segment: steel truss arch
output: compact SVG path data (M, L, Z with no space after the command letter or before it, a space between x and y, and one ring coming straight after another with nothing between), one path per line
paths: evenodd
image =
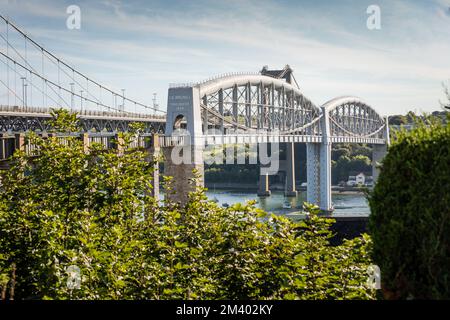
M365 138L377 138L384 139L383 130L386 125L385 119L372 107L359 98L351 96L343 96L331 100L325 103L322 107L327 114L330 120L330 132L331 136L347 136Z
M320 109L304 96L298 88L283 80L264 75L248 74L240 74L221 77L195 85L199 90L201 103L203 130L211 128L221 129L225 132L230 129L237 130L242 130L247 132L258 131L276 132L282 134L289 132L300 134L320 134L320 127L317 120L320 116Z

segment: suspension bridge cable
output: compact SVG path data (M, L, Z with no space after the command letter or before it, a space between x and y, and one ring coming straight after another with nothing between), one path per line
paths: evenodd
M16 64L14 60L14 71L15 75L14 80L14 89L16 93L17 91L17 77ZM17 107L17 98L15 98L15 104ZM9 60L9 57L8 58Z
M21 73L15 70L14 72L18 75L19 75L21 79L24 78L26 82L30 83L31 86L36 88L39 92L40 91L37 87L28 81L26 79ZM23 67L20 63L15 62L15 64L19 65L21 67L25 70L25 75L27 71L30 72L30 76L33 72L32 71L28 69ZM59 103L54 99L51 96L47 95L47 97L51 99L51 100L57 104ZM21 99L24 104L26 101L26 99ZM67 103L63 98L64 103L66 103L67 105ZM3 54L1 51L0 54L4 55ZM41 93L42 93L44 94L45 93L41 91ZM38 76L40 75L35 74ZM45 81L47 82L46 78ZM9 56L8 59L10 59ZM3 60L2 62L4 63Z
M30 72L41 79L43 79L48 83L49 83L55 87L60 89L65 92L68 93L72 94L72 92L69 90L63 87L58 86L58 84L54 83L54 82L43 77L37 73L29 69L23 65L18 62L15 61L11 58L7 56L2 52L0 52L0 56L1 55L14 62L15 65L17 65L23 69L28 71ZM76 93L73 93L74 96L78 97L85 101L96 104L97 102L94 101L90 99ZM99 105L106 108L110 107L99 102ZM121 113L130 114L130 112L126 111L124 111ZM121 110L113 109L115 111L119 111ZM64 102L68 105L66 101L64 101ZM15 72L18 74L20 73Z
M76 71L72 69L72 75L70 75L56 63L49 57L44 54L45 58L46 58L58 68L58 73L60 70L72 80L76 84L82 89L86 91L92 97L99 102L101 102L99 99L92 94L85 88L84 88L82 84L75 79L75 75L74 74Z
M136 101L132 99L126 98L122 95L121 95L93 80L88 77L57 57L42 46L32 39L26 34L18 27L2 15L0 13L0 18L11 25L14 29L27 39L34 45L38 48L42 50L54 59L58 61L66 67L72 70L76 73L82 77L87 79L94 84L102 87L106 91L108 91L113 94L117 95L130 102L145 108L154 110L158 112L166 113L165 111L154 108Z
M9 91L14 95L20 100L21 100L22 104L24 103L22 99L18 96L17 96L16 92L15 92L6 85L3 81L3 80L0 79L0 82L5 86L8 91Z
M54 65L55 65L58 71L58 86L61 87L60 76L60 70L66 75L80 87L85 92L96 100L98 101L96 103L98 107L100 102L101 105L101 101L91 93L89 92L88 88L88 84L90 80L86 77L86 82L87 86L86 88L79 82L75 78L74 74L77 70L72 69L72 75L69 75L65 70L61 68L60 63L63 63L59 60L56 62L45 54L47 52L42 48L38 48L41 50L44 60L44 57ZM6 41L8 45L8 49L10 46L14 51L33 71L37 73L36 69L28 62L28 59L23 57L9 41ZM53 87L50 87L55 94L59 97L58 102L55 103L61 108L61 90L57 93ZM24 37L25 41L25 46L27 39L31 40L30 38ZM111 109L108 105L107 109L109 110ZM0 37L4 38L0 33ZM103 88L100 86L101 90ZM41 73L44 75L44 72ZM25 50L26 53L26 46Z
M23 57L17 50L17 49L8 42L7 42L9 45L8 49L10 46L14 51L31 69L34 73L38 74L37 70L28 62L28 60ZM61 94L57 92L56 91L53 87L52 87L49 88L58 96ZM3 40L5 38L0 34L0 36ZM11 59L15 64L17 62L13 59ZM17 73L16 69L15 68L14 72ZM8 55L8 59L10 59L10 58ZM49 96L46 93L47 97ZM16 90L17 90L16 86L15 89ZM16 66L16 65L17 64L13 65ZM17 104L17 102L14 103ZM16 78L15 79L16 81ZM57 104L58 106L58 103ZM45 104L44 105L45 107Z
M44 54L45 53L41 52L42 64L41 74L43 75L45 74L44 71ZM45 96L43 93L43 97L42 106L44 107L46 106L45 101ZM42 79L42 91L44 91L45 83L44 79L43 81Z
M9 39L9 25L10 24L6 23L6 46L8 56L9 54L9 43L8 45ZM7 74L7 83L8 87L7 87L9 90L9 60L7 60L7 67L8 65ZM7 95L7 102L8 106L10 105L9 92Z

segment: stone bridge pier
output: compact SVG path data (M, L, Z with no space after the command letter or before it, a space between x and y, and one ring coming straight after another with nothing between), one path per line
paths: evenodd
M199 106L200 104L198 88L188 86L184 87L169 88L166 124L166 135L175 139L169 141L167 146L163 146L164 164L164 175L172 178L170 190L166 190L166 196L173 201L183 205L187 202L189 192L195 191L196 187L204 185L203 139L202 122L200 108L193 106ZM177 141L176 137L183 137L185 142L181 145L172 142ZM198 174L197 180L194 174L195 170Z
M204 166L202 154L202 150L200 150L196 147L192 146L171 146L173 147L162 147L164 160L164 175L172 178L169 184L164 186L165 192L165 196L172 201L176 203L183 204L187 203L189 192L193 192L198 187L203 187L204 183Z

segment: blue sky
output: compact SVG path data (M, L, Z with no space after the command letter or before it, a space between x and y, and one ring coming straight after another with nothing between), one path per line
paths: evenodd
M281 69L286 63L292 67L304 94L319 105L339 95L353 95L361 97L384 115L403 113L409 110L422 111L440 110L439 99L443 99L442 83L450 79L450 0L383 1L379 0L305 1L238 0L216 1L134 1L104 0L98 1L0 0L0 11L9 17L49 50L65 59L93 78L116 89L126 88L127 96L150 104L153 92L157 93L160 104L165 108L169 83L198 81L220 73L239 71L259 71L263 65ZM66 26L66 7L74 3L81 8L81 30L69 30ZM381 9L381 30L370 30L366 27L367 7L376 3Z

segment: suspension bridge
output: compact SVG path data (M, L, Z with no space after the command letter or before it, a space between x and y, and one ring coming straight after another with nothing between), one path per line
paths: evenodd
M156 103L146 104L127 97L124 90L116 91L92 79L61 58L47 50L9 19L0 15L2 26L0 40L3 44L0 54L0 85L3 89L0 98L0 131L3 139L0 145L0 156L6 159L17 147L24 146L23 133L29 131L45 133L50 129L47 123L50 116L50 108L67 108L77 113L87 143L112 136L119 132L128 131L130 122L145 123L143 135L153 136L151 149L155 152L161 148L165 156L165 174L174 177L176 201L185 202L187 193L194 187L188 183L194 168L202 175L204 166L204 148L208 146L219 146L240 144L253 145L284 145L287 156L282 166L286 173L286 195L295 197L295 143L305 143L307 152L307 201L319 204L323 211L332 211L331 192L331 144L336 143L361 143L373 145L374 181L378 174L377 164L384 156L389 141L388 120L360 98L350 96L338 97L320 106L316 105L302 93L292 69L288 66L280 70L269 70L266 66L258 73L232 73L219 76L197 83L171 84L168 91L167 112L160 109ZM258 195L263 196L271 194L267 170L262 165ZM190 160L179 164L173 161L174 147L189 151ZM11 147L5 144L11 140Z

